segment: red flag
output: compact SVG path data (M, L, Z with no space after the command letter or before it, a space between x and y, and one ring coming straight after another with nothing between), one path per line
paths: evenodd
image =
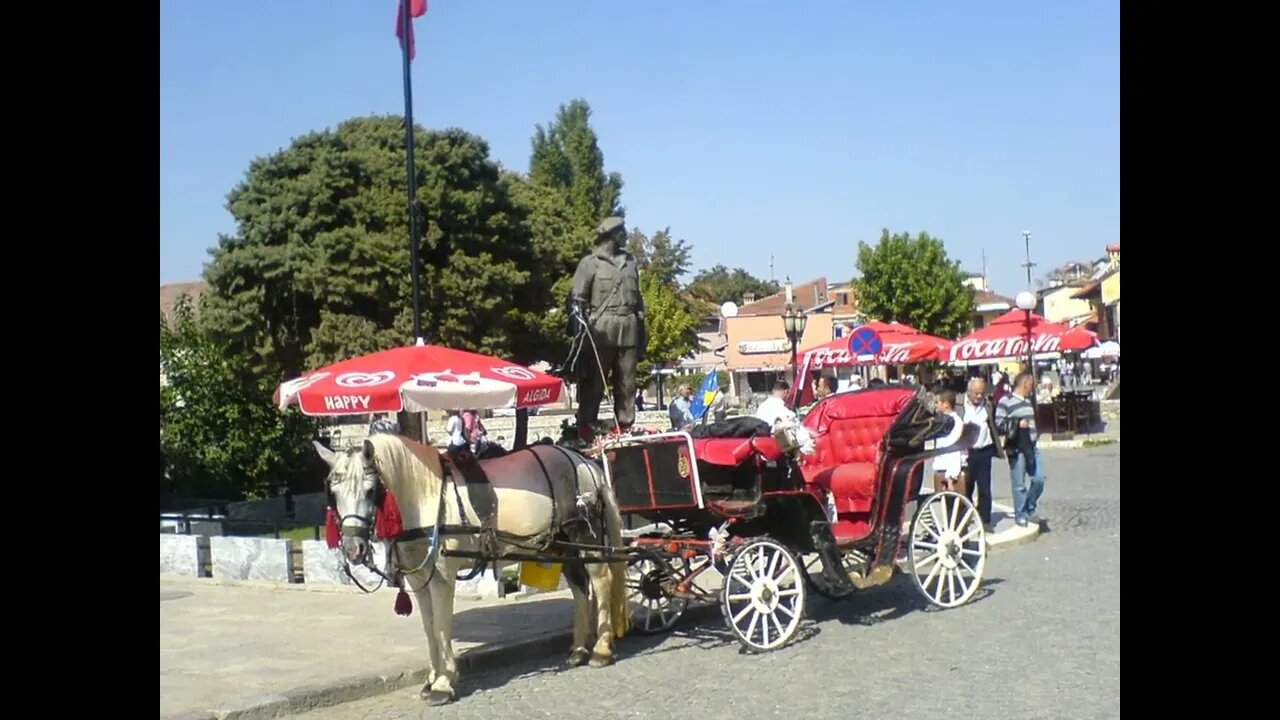
M396 30L396 35L400 42L403 50L404 44L404 39L403 35L405 22L403 12L404 6L403 2L397 1L398 6ZM428 0L409 0L411 18L422 17L427 11ZM415 59L416 51L412 21L410 19L408 33L408 53L410 60Z

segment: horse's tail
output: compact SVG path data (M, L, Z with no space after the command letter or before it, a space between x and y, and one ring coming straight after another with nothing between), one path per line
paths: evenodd
M627 600L626 571L627 563L625 561L609 563L610 577L610 601L612 623L615 640L624 637L629 629L629 609ZM622 536L623 522L614 491L608 484L601 483L601 494L604 508L605 532L610 547L616 549L623 548L623 540Z

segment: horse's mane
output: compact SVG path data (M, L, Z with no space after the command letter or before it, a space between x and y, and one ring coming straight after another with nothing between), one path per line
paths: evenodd
M443 464L438 450L405 437L379 433L369 436L368 440L373 444L378 468L387 489L394 497L401 514L405 530L434 526L443 474Z

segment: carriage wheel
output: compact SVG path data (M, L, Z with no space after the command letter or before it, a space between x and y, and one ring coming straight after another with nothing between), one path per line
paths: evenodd
M793 553L774 540L764 538L751 541L735 555L726 575L722 591L722 610L728 625L745 649L759 651L772 650L787 644L797 632L803 615L806 594L802 568Z
M689 600L670 596L662 587L663 583L676 574L669 562L649 556L638 556L627 564L627 597L631 619L631 629L642 634L655 634L669 631L683 614L688 605Z
M808 585L821 596L833 600L839 600L850 596L857 590L852 586L845 588L833 586L823 574L824 563L821 555L814 553L800 556L800 568ZM850 571L860 569L856 560L847 553L841 555L843 570L843 574L847 576Z
M932 494L929 499L921 504L911 523L911 551L907 559L909 571L922 593L935 605L946 608L956 607L965 603L975 594L982 580L987 552L985 533L976 508L964 495L947 491Z

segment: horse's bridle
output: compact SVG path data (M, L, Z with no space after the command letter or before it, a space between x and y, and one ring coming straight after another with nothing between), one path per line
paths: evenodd
M398 578L390 577L373 562L372 555L378 512L384 505L388 492L376 463L372 464L362 458L363 468L363 480L373 480L373 501L369 518L356 514L339 515L335 495L330 485L326 484L326 502L337 517L338 542L340 547L344 532L343 528L347 519L352 518L359 522L360 528L352 535L365 541L363 553L359 560L362 565L380 578L379 588L383 582L398 586ZM408 572L416 572L429 564L433 567L432 575L428 577L428 583L434 574L435 559L439 551L439 536L444 515L444 495L442 482L437 520L430 535L431 549L422 563ZM350 562L345 553L341 553L345 572L360 589L367 593L377 591L365 588L350 570ZM390 566L396 543L401 537L389 538L388 551L388 565ZM397 567L392 572L393 576L406 574L406 569Z
M339 515L335 494L331 485L326 483L326 499L327 507L332 509L337 519L338 541L340 546L347 520L353 519L359 523L359 528L353 532L353 536L365 541L363 555L360 559L361 564L382 577L382 572L375 567L372 560L373 537L377 521L377 513L385 501L386 487L376 466L363 461L363 480L373 480L373 499L369 517L353 513L345 515ZM348 560L343 553L344 563Z

